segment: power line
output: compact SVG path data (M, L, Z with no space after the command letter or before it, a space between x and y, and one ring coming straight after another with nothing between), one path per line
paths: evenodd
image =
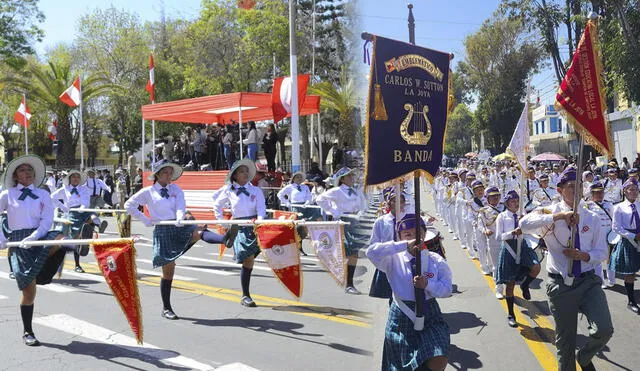
M445 24L462 25L482 26L482 23L463 22L457 21L439 20L415 19L415 22L426 23ZM357 17L374 18L380 19L395 20L406 21L406 18L401 17L381 16L371 15L357 14L353 14Z

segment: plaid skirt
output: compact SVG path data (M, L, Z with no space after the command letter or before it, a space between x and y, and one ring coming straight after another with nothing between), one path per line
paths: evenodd
M234 259L236 263L241 263L249 257L256 257L261 253L258 243L257 237L255 234L253 226L242 226L238 228L238 232L233 244L234 254ZM249 217L233 218L239 220L250 220L256 218L256 216L251 216Z
M298 219L303 219L311 221L318 221L323 220L322 212L320 208L313 208L298 206L294 204L289 208L294 212L300 213L303 215Z
M513 281L520 281L528 274L532 266L540 263L534 251L529 247L527 243L523 240L521 248L521 261L519 266L504 244L508 244L515 253L516 252L517 244L517 240L513 239L511 240L503 241L499 255L498 264L496 272L496 283L503 284Z
M69 220L73 223L69 227L69 236L73 238L79 234L87 220L91 217L92 213L90 212L82 212L70 210L69 215Z
M370 298L371 297L388 299L392 297L392 290L385 273L377 269L376 269L374 273L369 293Z
M180 227L173 225L156 225L153 232L153 268L160 267L172 262L189 250L193 244L191 241L193 233L197 227L196 225L187 225Z
M50 257L49 252L52 246L34 246L26 249L15 247L9 248L9 257L19 290L23 290L27 287L36 279L36 283L43 285L51 283L54 276L64 259L65 253L65 249L60 249ZM8 242L18 242L22 240L33 233L37 229L23 229L10 232ZM58 231L51 231L39 240L53 240L60 234Z
M426 301L423 307L425 321L423 331L414 331L414 324L400 309L394 301L389 308L388 320L385 331L382 366L382 371L409 370L414 370L432 358L439 356L448 356L450 344L450 329L443 317L439 306L436 300L432 298ZM412 309L415 304L410 301L403 302Z
M346 256L350 256L357 255L359 250L366 247L367 242L360 238L356 237L356 230L359 225L358 219L341 217L340 220L350 223L351 224L344 225L344 230L345 240L344 238L345 254Z
M632 244L627 239L622 237L614 249L609 260L609 269L619 274L626 275L634 274L640 270L640 254Z

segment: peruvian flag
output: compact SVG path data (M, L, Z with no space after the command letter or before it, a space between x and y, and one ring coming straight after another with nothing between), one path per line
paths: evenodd
M64 91L59 97L60 101L61 101L71 107L76 107L80 105L81 99L81 84L79 76L69 88Z
M287 76L288 77L279 77L274 80L272 94L272 106L274 121L278 122L284 118L292 112L291 104L292 98L292 84L291 77ZM304 102L310 77L309 75L298 75L297 81L298 99L298 111L300 111Z
M30 111L26 102L26 98L23 94L23 97L19 107L17 111L14 115L14 121L24 127L28 127L29 125L31 116L32 116Z
M54 119L51 124L48 125L48 136L50 140L54 141L56 140L57 132L57 120Z
M238 0L238 7L248 10L252 9L256 4L256 0Z
M598 30L596 24L592 21L588 21L571 63L557 92L555 106L558 111L563 113L575 130L583 136L586 143L592 145L596 150L604 155L609 155L614 152L614 144L606 115L606 104L602 75L602 57L599 52Z
M300 298L302 291L302 271L300 262L299 245L300 241L294 222L283 222L281 223L271 223L259 224L255 226L254 230L258 240L258 244L265 256L265 260L276 276L289 292L297 298Z
M149 92L151 102L154 103L155 101L155 87L154 66L154 61L152 53L149 58L149 79L147 84L145 90Z

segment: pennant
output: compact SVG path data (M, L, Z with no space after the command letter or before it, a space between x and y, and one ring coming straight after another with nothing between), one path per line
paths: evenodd
M28 127L30 123L31 113L28 106L26 102L26 97L23 95L21 102L18 109L14 115L14 121L24 127Z
M278 210L274 210L273 213L273 217L274 219L287 220L296 220L297 218L297 213L295 212L286 211Z
M57 136L57 120L54 119L51 124L48 125L48 136L50 140L55 141Z
M142 344L143 338L143 332L141 308L137 282L137 276L135 258L135 250L133 241L126 239L120 241L111 243L95 242L92 245L96 257L97 263L101 270L104 277L114 296L118 302L139 344Z
M586 26L571 63L560 86L556 95L555 109L562 113L578 133L584 137L585 142L604 155L611 156L614 152L614 146L606 114L606 104L603 77L602 58L599 46L596 22L589 20Z
M345 255L344 242L344 234L343 225L337 224L306 225L307 229L318 259L322 265L330 275L337 283L341 287L345 287L346 283L347 265L347 260Z
M279 77L274 80L272 94L272 106L274 122L278 122L289 115L292 111L291 105L292 99L292 89L291 87L292 83L291 79L288 75L287 77ZM300 111L304 102L310 77L309 75L298 75L297 81L298 99L298 110Z
M297 234L294 222L287 223L268 223L255 225L254 229L260 248L265 255L265 259L277 278L294 297L300 298L302 291L302 273L300 261L299 246L300 240Z
M155 82L154 65L154 61L153 56L154 55L150 54L149 61L149 79L145 88L145 90L149 93L150 97L151 103L155 103Z
M213 226L213 228L216 232L217 233L223 235L226 233L226 228L222 225L217 224ZM223 209L223 219L226 220L230 220L232 219L232 215L230 209ZM219 255L217 259L222 260L224 253L226 249L226 245L224 244L219 244Z
M512 155L517 161L523 175L527 167L527 154L529 150L530 142L530 135L528 119L529 107L529 98L527 94L525 101L525 105L515 129L514 133L508 146L506 152Z
M59 100L71 107L76 107L80 105L81 99L81 84L79 76L69 88L68 88L59 96Z

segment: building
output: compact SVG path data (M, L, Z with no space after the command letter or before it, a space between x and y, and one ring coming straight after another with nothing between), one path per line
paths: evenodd
M620 164L625 156L632 164L640 150L640 107L633 102L629 103L626 99L622 98L617 94L615 94L613 104L615 111L607 114L610 125L613 140L615 148L615 157Z
M545 152L552 152L567 156L577 153L577 143L574 130L568 125L566 121L556 110L553 105L540 105L532 110L532 127L530 140L532 157L533 155Z

